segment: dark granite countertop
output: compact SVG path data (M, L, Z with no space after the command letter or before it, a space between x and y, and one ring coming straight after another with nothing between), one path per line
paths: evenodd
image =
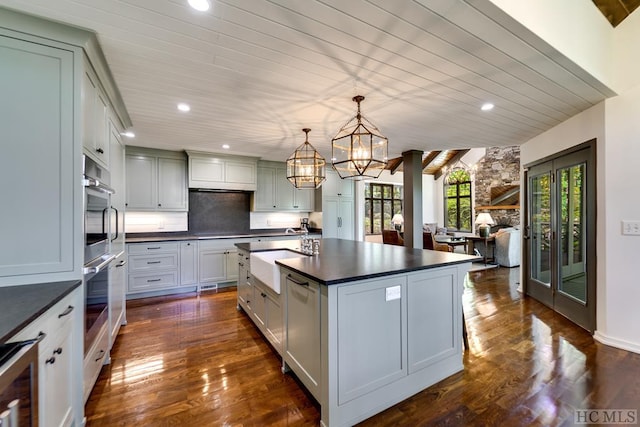
M476 261L482 259L478 257L462 254L409 248L385 244L338 239L320 239L320 254L306 257L276 260L277 264L284 266L306 277L325 285L329 285L408 272ZM293 241L277 241L235 244L238 248L252 252L285 249L295 250L299 249L299 240Z
M82 283L81 279L74 281L69 281L5 287L0 287L0 344L5 342L70 293Z
M288 234L284 230L253 230L247 234L224 235L202 234L193 234L186 232L158 233L134 233L126 235L126 243L142 243L149 242L172 241L197 240L228 239L253 238L266 237L295 236L298 234ZM321 230L309 230L309 233L314 235L321 234Z

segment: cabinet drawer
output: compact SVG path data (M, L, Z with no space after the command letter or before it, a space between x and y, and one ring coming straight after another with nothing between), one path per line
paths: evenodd
M44 338L39 345L39 355L41 357L51 348L58 343L56 338L64 334L68 334L72 326L71 320L74 315L74 311L83 309L73 305L73 297L69 295L57 303L50 309L18 333L11 341L17 341L26 340L38 337L40 333L46 334Z
M179 286L177 270L176 271L168 272L159 274L139 275L130 275L129 277L128 286L129 292L138 292L151 291L157 289L176 287Z
M133 255L142 255L147 254L149 255L157 253L168 252L178 252L178 242L163 242L161 243L155 243L133 244L128 244L128 254Z
M159 269L176 269L178 266L178 255L177 254L167 254L151 256L145 256L141 255L128 257L129 267L129 272L132 273L152 271Z
M108 336L107 329L105 326L99 333L98 337L95 343L92 347L86 354L84 361L84 373L83 377L84 385L84 402L86 402L99 374L105 359L108 354Z

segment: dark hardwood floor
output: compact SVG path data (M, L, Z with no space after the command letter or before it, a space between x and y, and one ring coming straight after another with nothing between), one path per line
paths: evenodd
M319 424L319 407L292 375L280 373L280 360L243 312L236 311L236 292L233 288L227 291L129 301L127 308L128 325L123 327L112 352L111 364L104 367L86 406L87 426L302 426ZM640 409L640 355L612 348L598 343L585 331L530 298L524 298L516 291L519 269L498 268L468 275L463 300L471 349L463 355L465 369L364 422L361 426L573 426L575 409Z

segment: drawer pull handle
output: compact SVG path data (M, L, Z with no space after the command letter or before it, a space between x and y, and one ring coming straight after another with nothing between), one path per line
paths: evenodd
M158 278L156 279L149 279L148 278L147 283L155 282L159 282L163 279Z
M45 363L48 364L54 364L56 359L55 358L53 355L52 357L51 357L47 359L46 359Z
M264 298L268 297L267 296L264 292L261 292L261 296Z
M97 148L96 151L97 152L101 154L104 154L104 150L101 148Z
M159 264L162 262L160 261L148 261L147 264Z
M63 311L63 312L58 315L58 318L61 318L69 314L74 310L74 306L70 305Z
M61 347L58 348L53 351L54 354L58 354L58 355L62 354L63 350Z
M244 263L240 262L239 265L240 267L244 267Z
M102 356L106 353L105 352L104 350L100 350L98 354L98 356L95 360L95 362L101 361L100 360L104 357Z
M309 286L309 282L302 282L296 279L289 274L288 277L289 280L294 283L300 286L307 287Z
M161 249L161 247L147 247L147 250L156 250Z

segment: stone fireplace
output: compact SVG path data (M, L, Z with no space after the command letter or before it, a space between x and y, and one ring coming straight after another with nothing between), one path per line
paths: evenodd
M498 188L508 188L504 186L515 186L520 184L520 146L510 146L508 147L491 147L486 149L486 154L477 164L477 169L475 177L475 198L474 202L475 212L474 218L479 212L489 212L497 224L516 226L520 224L520 210L516 207L519 203L511 204L513 200L506 200L508 208L496 209L496 206L492 206L492 188L494 196L499 193ZM499 206L506 206L501 202Z

